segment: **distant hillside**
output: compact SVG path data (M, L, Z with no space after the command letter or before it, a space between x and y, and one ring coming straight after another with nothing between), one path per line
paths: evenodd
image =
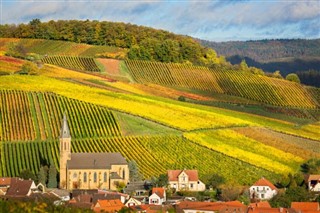
M271 72L278 70L280 70L283 76L293 72L298 73L299 77L302 78L302 83L319 87L320 85L320 73L319 75L320 67L320 39L307 40L305 39L284 39L280 40L270 40L248 41L215 42L205 41L201 41L202 45L215 49L219 55L223 55L233 64L239 64L244 58L248 65L263 69L264 71ZM319 71L316 76L314 72L309 78L309 73L304 71L308 71L310 70Z
M84 21L72 20L66 21L62 20L56 21L51 21L43 23L38 19L34 19L27 24L11 25L0 25L0 38L22 38L41 39L66 41L104 46L111 46L128 49L127 57L130 59L135 59L156 61L165 62L190 62L196 64L205 64L211 61L217 62L217 58L215 52L201 46L199 42L192 38L186 36L178 35L162 30L158 30L146 27L129 24L103 21Z

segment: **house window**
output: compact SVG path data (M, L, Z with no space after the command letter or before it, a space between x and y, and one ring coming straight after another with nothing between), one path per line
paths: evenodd
M190 186L191 190L193 187L193 183L191 183Z
M173 184L173 188L176 188L176 184Z
M257 191L259 192L259 187L257 187Z
M83 181L86 182L87 182L87 174L88 173L84 172L83 177Z
M94 172L94 182L97 182L97 174L98 173Z
M151 199L151 203L153 204L157 204L158 203L158 199Z
M264 199L265 198L264 194L261 194L261 198Z
M107 172L104 172L104 182L107 182Z

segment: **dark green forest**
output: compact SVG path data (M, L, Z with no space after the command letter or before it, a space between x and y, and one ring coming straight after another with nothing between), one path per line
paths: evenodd
M275 61L275 59L286 58L316 57L320 57L320 39L313 39L309 40L305 39L278 39L276 40L268 40L246 41L215 42L200 40L201 44L207 47L215 49L217 53L223 55L227 57L234 56L239 55L237 56L247 57L252 59L258 62L266 62Z
M96 45L101 45L114 46L128 49L128 59L135 59L168 62L183 63L190 62L199 65L208 65L223 62L224 58L218 58L214 50L204 47L197 41L190 37L174 34L167 31L154 29L146 27L123 23L102 21L103 22L96 21L62 20L56 21L42 22L38 19L34 19L27 24L11 25L0 25L0 37L7 38L29 38L40 39L59 40Z
M231 64L238 64L244 59L249 66L253 66L262 69L267 72L274 72L279 70L283 76L285 76L290 73L297 73L302 83L308 85L320 87L320 39L279 39L275 40L242 41L218 42L199 40L201 44L207 47L215 49L219 55L224 55Z

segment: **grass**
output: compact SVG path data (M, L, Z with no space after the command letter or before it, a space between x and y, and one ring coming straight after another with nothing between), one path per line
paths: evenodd
M119 122L120 127L122 134L126 136L131 135L143 135L162 134L181 134L181 132L175 129L159 124L155 122L144 119L140 117L131 115L126 113L116 112L115 114L118 122Z

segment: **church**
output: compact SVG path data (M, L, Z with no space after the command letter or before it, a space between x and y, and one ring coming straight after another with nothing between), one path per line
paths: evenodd
M71 136L67 121L66 115L64 113L60 137L60 188L69 190L76 189L94 189L117 190L117 184L122 183L127 184L129 180L129 171L128 164L124 157L119 153L71 153Z

